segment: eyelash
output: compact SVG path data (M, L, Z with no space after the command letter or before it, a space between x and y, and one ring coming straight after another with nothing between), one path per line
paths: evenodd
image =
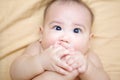
M52 29L58 30L56 31L61 31L62 29L60 26L56 25L52 27L54 28Z
M52 27L54 28L52 29L59 31L63 30L62 29L61 26L56 25ZM77 34L83 31L81 30L83 29L78 28L74 28L73 31L73 32Z
M83 31L79 28L74 28L73 32L75 33L79 33Z

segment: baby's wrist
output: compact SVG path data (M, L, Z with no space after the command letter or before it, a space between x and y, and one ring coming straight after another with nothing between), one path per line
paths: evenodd
M93 69L93 65L89 60L87 63L87 68L86 69L83 73L79 74L80 79L81 78L88 77L91 75Z

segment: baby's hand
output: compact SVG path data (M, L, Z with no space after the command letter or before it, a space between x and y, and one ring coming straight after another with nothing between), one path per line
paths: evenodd
M86 72L87 68L87 61L85 56L80 52L75 52L74 50L73 54L67 55L65 58L66 63L74 69L77 69L79 73L83 73Z
M61 60L61 58L69 54L68 50L67 50L61 46L60 45L58 46L54 45L52 46L51 46L47 49L45 50L40 54L41 62L42 65L44 70L48 70L57 72L63 74L67 74L69 70L70 72L72 69L66 62Z

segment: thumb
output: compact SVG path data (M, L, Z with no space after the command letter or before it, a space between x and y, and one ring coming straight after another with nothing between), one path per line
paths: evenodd
M67 75L66 75L68 80L72 80L76 79L76 78L78 75L79 74L77 70L74 70L71 72Z

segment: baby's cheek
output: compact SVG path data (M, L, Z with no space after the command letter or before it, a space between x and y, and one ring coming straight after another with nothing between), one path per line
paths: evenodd
M41 44L43 48L44 49L45 49L49 48L52 44L53 43L48 40L46 41L47 40L43 40L41 43Z
M74 45L74 50L79 51L84 54L88 49L88 45L86 44L80 43L82 44L78 44Z
M48 47L52 45L54 45L58 42L54 40L48 40L47 44L47 48Z

